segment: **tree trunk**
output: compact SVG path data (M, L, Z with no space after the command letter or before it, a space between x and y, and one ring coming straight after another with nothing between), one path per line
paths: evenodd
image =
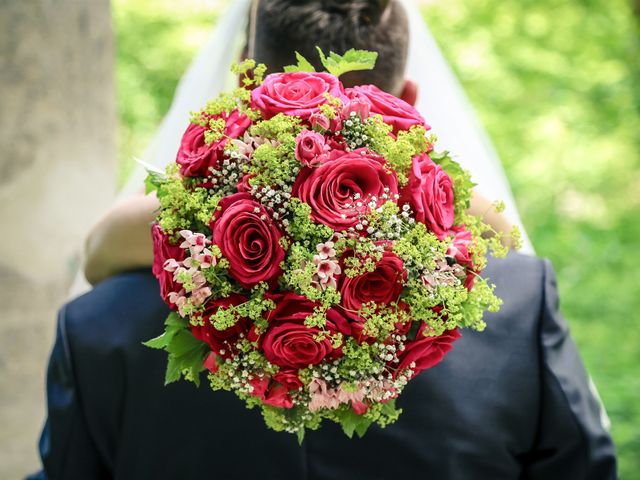
M86 230L113 198L115 163L115 104L113 82L113 46L109 0L0 0L0 306L0 392L0 478L21 478L28 470L37 468L36 443L44 412L43 376L55 321L55 312L64 297Z

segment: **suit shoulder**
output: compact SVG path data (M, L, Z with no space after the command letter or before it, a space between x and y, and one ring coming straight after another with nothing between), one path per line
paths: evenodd
M158 283L149 270L139 270L116 275L102 282L89 292L71 301L62 307L59 318L62 328L73 343L81 342L88 347L104 348L117 344L126 344L148 334L149 339L162 329L162 321L168 310L160 297Z
M489 257L486 269L483 272L483 276L501 275L502 276L512 276L524 274L527 271L529 274L542 276L544 272L546 260L536 256L510 251L505 258L499 258Z
M521 254L516 252L511 252L504 258L496 258L490 257L486 267L480 275L496 285L496 290L500 290L510 287L510 290L516 289L521 295L537 297L543 293L543 288L547 269L549 264L548 260L533 256Z
M486 319L490 328L505 329L511 334L523 335L532 339L536 339L545 298L546 261L537 257L515 253L511 253L502 259L490 258L486 267L481 274L491 284L495 285L495 293L503 302L499 312L492 314L487 314Z

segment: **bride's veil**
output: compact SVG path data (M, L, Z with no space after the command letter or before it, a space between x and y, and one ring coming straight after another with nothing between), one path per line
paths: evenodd
M237 86L237 78L232 75L229 68L231 64L239 59L245 38L245 27L251 0L232 0L228 9L219 19L207 41L202 47L178 84L171 106L143 155L144 162L163 168L175 159L179 144L190 118L190 112L201 109L206 102L225 90ZM146 174L144 168L137 164L119 196L123 198L140 191Z
M415 80L419 86L418 108L439 138L438 148L449 150L464 167L471 171L473 179L478 185L477 189L486 197L492 200L503 200L506 205L505 213L511 222L520 226L523 236L525 253L533 251L520 220L508 182L499 160L490 142L479 124L469 103L458 81L446 62L428 29L417 7L409 0L401 0L409 14L410 43L407 76ZM145 162L162 167L174 160L181 136L188 122L189 112L200 108L206 101L225 89L233 87L236 80L229 72L229 65L238 59L244 41L245 27L251 0L234 0L227 11L217 23L208 41L202 48L179 83L172 105L143 156ZM138 165L120 194L126 196L140 190L145 173Z
M407 76L419 84L417 107L439 139L436 148L448 150L463 167L471 172L473 181L477 184L476 189L490 200L501 200L507 205L504 213L513 224L518 225L522 233L523 245L522 252L533 253L533 249L522 223L506 176L499 159L488 137L479 123L471 106L458 80L444 58L429 30L418 8L409 0L401 0L408 13L410 38L407 68Z

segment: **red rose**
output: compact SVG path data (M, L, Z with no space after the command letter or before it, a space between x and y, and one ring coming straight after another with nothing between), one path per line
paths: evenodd
M263 281L268 282L274 281L281 273L280 263L285 259L285 252L279 241L283 235L271 218L268 210L260 203L254 200L249 193L242 192L230 195L222 199L210 223L210 227L213 233L213 241L220 249L222 253L229 261L229 274L235 278L244 288L250 288Z
M306 72L294 72L290 73L276 73L267 76L262 85L252 91L252 108L260 109L267 120L280 112L290 116L296 116L306 120L313 114L319 112L319 106L327 103L324 93L328 93L335 97L341 98L345 95L342 85L336 77L328 73Z
M467 231L464 226L454 226L448 233L449 235L453 235L452 243L447 252L447 256L452 257L456 263L466 269L465 287L469 290L472 288L476 275L480 273L475 268L469 247L473 241L473 238L471 232Z
M173 309L177 309L175 304L169 302L168 297L171 292L178 292L182 287L173 280L173 272L165 271L164 266L165 262L170 259L174 259L179 262L185 260L185 250L179 247L179 243L175 245L171 244L169 237L165 234L157 223L154 223L151 229L154 256L152 272L159 282L160 286L160 293L165 302Z
M395 324L396 330L393 332L397 335L407 335L410 330L412 325L412 321L406 320L401 322L400 321ZM410 308L408 304L403 301L399 301L398 304L399 310L402 310L408 314L410 314Z
M352 401L351 403L351 407L354 413L358 415L361 415L365 413L368 409L368 407L364 402L360 401Z
M203 362L203 365L209 372L214 374L218 372L219 368L219 366L217 362L216 355L213 351L212 351L208 353Z
M382 305L387 305L398 300L407 277L407 273L404 268L403 261L392 252L384 251L381 260L377 262L374 270L355 277L350 277L341 274L338 285L341 296L341 304L344 309L345 315L355 322L352 325L353 337L362 338L363 321L358 312L365 303L372 302ZM352 252L347 252L343 258L349 256Z
M278 382L284 386L289 390L297 390L303 386L303 384L295 370L286 369L282 369L273 376L274 380Z
M423 154L413 158L411 170L408 183L401 193L400 203L408 203L413 210L416 220L426 225L439 239L443 239L449 229L453 226L454 218L454 198L452 180L442 167L434 163L427 155Z
M409 130L411 126L417 125L421 125L428 129L431 128L425 124L425 120L414 107L402 100L392 95L381 90L377 87L373 85L364 85L345 90L346 95L351 99L359 99L367 101L370 105L370 110L371 114L380 114L385 122L393 127L393 133L396 134L400 130Z
M252 188L249 182L249 180L255 175L251 174L245 174L236 185L237 192L250 192Z
M305 166L316 166L323 162L324 157L325 139L323 135L309 130L302 130L296 138L295 158Z
M405 369L410 368L414 371L414 376L423 370L430 368L439 363L452 348L452 343L462 336L457 329L445 331L442 335L434 337L423 336L426 325L423 321L419 328L415 340L409 341L405 344L405 349L398 356L400 361L397 367L397 371L400 372ZM414 368L410 367L411 363L415 363Z
M249 381L253 388L252 395L259 397L266 404L281 408L285 408L289 409L293 407L293 403L288 391L287 387L279 383L271 383L269 378L265 376L259 378L255 378Z
M341 356L341 347L336 349L332 345L331 339L326 337L320 340L315 339L320 332L318 328L304 326L304 320L313 313L317 303L313 302L302 296L288 292L283 294L266 294L265 298L273 300L276 304L275 309L269 312L267 318L270 324L267 330L260 340L261 347L267 360L276 365L296 370L320 363L326 358L332 359ZM349 334L349 326L347 321L337 310L331 309L327 313L326 327L332 333Z
M189 177L208 177L210 167L217 167L224 154L224 149L229 139L237 138L242 135L251 123L250 119L245 115L235 110L230 114L224 113L213 118L226 120L226 124L223 137L209 144L205 142L205 128L196 124L189 124L182 138L180 147L177 154L176 162L180 167L181 175Z
M355 226L360 215L370 210L367 203L372 196L377 196L376 205L383 203L381 196L386 193L391 200L397 192L397 181L395 173L389 173L385 168L385 159L363 148L350 152L332 151L326 161L317 168L306 167L301 170L293 186L292 195L311 206L313 220L328 226L336 231L342 231ZM358 195L359 201L353 198Z
M204 325L191 325L191 333L198 339L207 343L213 352L225 358L229 358L235 350L235 344L242 334L246 334L250 326L249 320L245 318L239 319L236 324L229 328L224 330L219 330L214 327L210 321L210 317L221 308L227 308L232 305L238 305L247 301L246 297L238 294L232 294L228 297L211 301L207 303L205 312L201 315Z

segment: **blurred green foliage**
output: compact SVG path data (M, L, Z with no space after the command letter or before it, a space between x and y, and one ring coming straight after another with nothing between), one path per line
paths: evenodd
M448 0L429 3L423 10L431 29L469 94L503 161L526 228L539 255L550 258L557 270L563 311L608 411L620 457L620 474L623 479L640 479L640 299L640 271L635 260L640 244L640 77L638 29L627 0Z
M112 10L116 43L116 75L117 103L119 123L118 138L119 163L118 184L122 185L135 164L134 157L140 157L156 128L169 108L178 82L200 45L207 39L218 13L215 1L185 0L178 2L167 0L112 0Z
M638 29L627 0L433 0L425 3L424 12L431 29L470 96L505 165L524 222L538 254L552 259L558 274L563 310L611 418L613 434L619 451L621 478L640 479L640 341L638 317L640 310L640 271L635 261L640 245L640 80ZM114 0L113 6L117 45L117 78L120 127L120 183L128 176L134 155L138 157L169 106L176 83L213 24L218 10L216 1L188 0L178 3L167 0Z

